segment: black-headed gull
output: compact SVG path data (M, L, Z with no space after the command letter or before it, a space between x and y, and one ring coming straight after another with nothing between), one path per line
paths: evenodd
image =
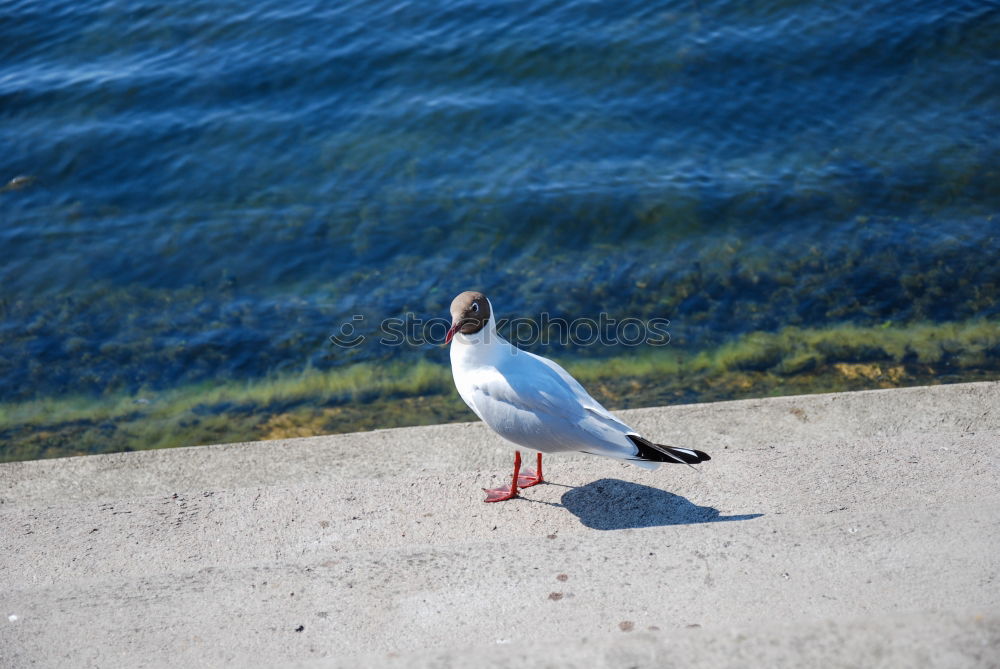
M483 293L468 291L457 295L450 307L452 323L447 334L454 380L459 394L476 415L501 436L519 446L537 451L537 469L521 471L521 453L515 450L514 473L510 486L486 490L486 502L496 502L516 497L518 489L542 483L542 454L575 451L625 460L648 469L655 469L662 463L696 464L711 459L706 453L696 450L655 444L644 438L593 399L573 377L555 362L515 347L498 335L492 305Z

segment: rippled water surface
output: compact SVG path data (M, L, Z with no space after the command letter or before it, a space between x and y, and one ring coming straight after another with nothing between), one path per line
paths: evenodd
M1000 281L1000 9L994 2L481 2L106 2L0 2L0 183L22 176L0 191L0 402L16 403L61 396L141 393L377 360L445 362L445 352L432 346L385 347L373 337L353 350L336 348L327 337L357 314L362 334L373 334L381 318L405 315L443 316L455 292L481 288L504 315L669 317L673 346L695 350L791 325L809 328L996 319ZM630 352L606 347L562 351L565 355L607 357Z

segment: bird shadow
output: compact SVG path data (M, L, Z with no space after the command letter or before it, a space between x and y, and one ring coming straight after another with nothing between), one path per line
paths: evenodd
M564 493L561 499L562 506L578 517L583 525L592 529L605 530L748 520L764 515L759 513L728 516L722 516L716 508L695 505L685 497L647 486L616 479L601 479L585 485L573 488Z

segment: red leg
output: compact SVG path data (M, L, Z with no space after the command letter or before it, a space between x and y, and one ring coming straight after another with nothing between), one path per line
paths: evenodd
M512 480L510 485L494 489L483 489L487 494L486 502L495 502L507 500L517 496L518 488L517 488L521 462L521 455L519 451L515 451L514 470Z
M542 471L542 453L537 453L537 469L534 471L527 469L518 477L518 485L522 488L530 487L544 482Z

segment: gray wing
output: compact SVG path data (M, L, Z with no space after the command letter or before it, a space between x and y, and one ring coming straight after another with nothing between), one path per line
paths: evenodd
M625 435L635 432L611 414L587 393L577 381L555 363L523 351L519 351L504 367L481 372L470 390L470 399L478 415L503 437L524 447L545 452L579 451L623 459L632 459L638 450Z

